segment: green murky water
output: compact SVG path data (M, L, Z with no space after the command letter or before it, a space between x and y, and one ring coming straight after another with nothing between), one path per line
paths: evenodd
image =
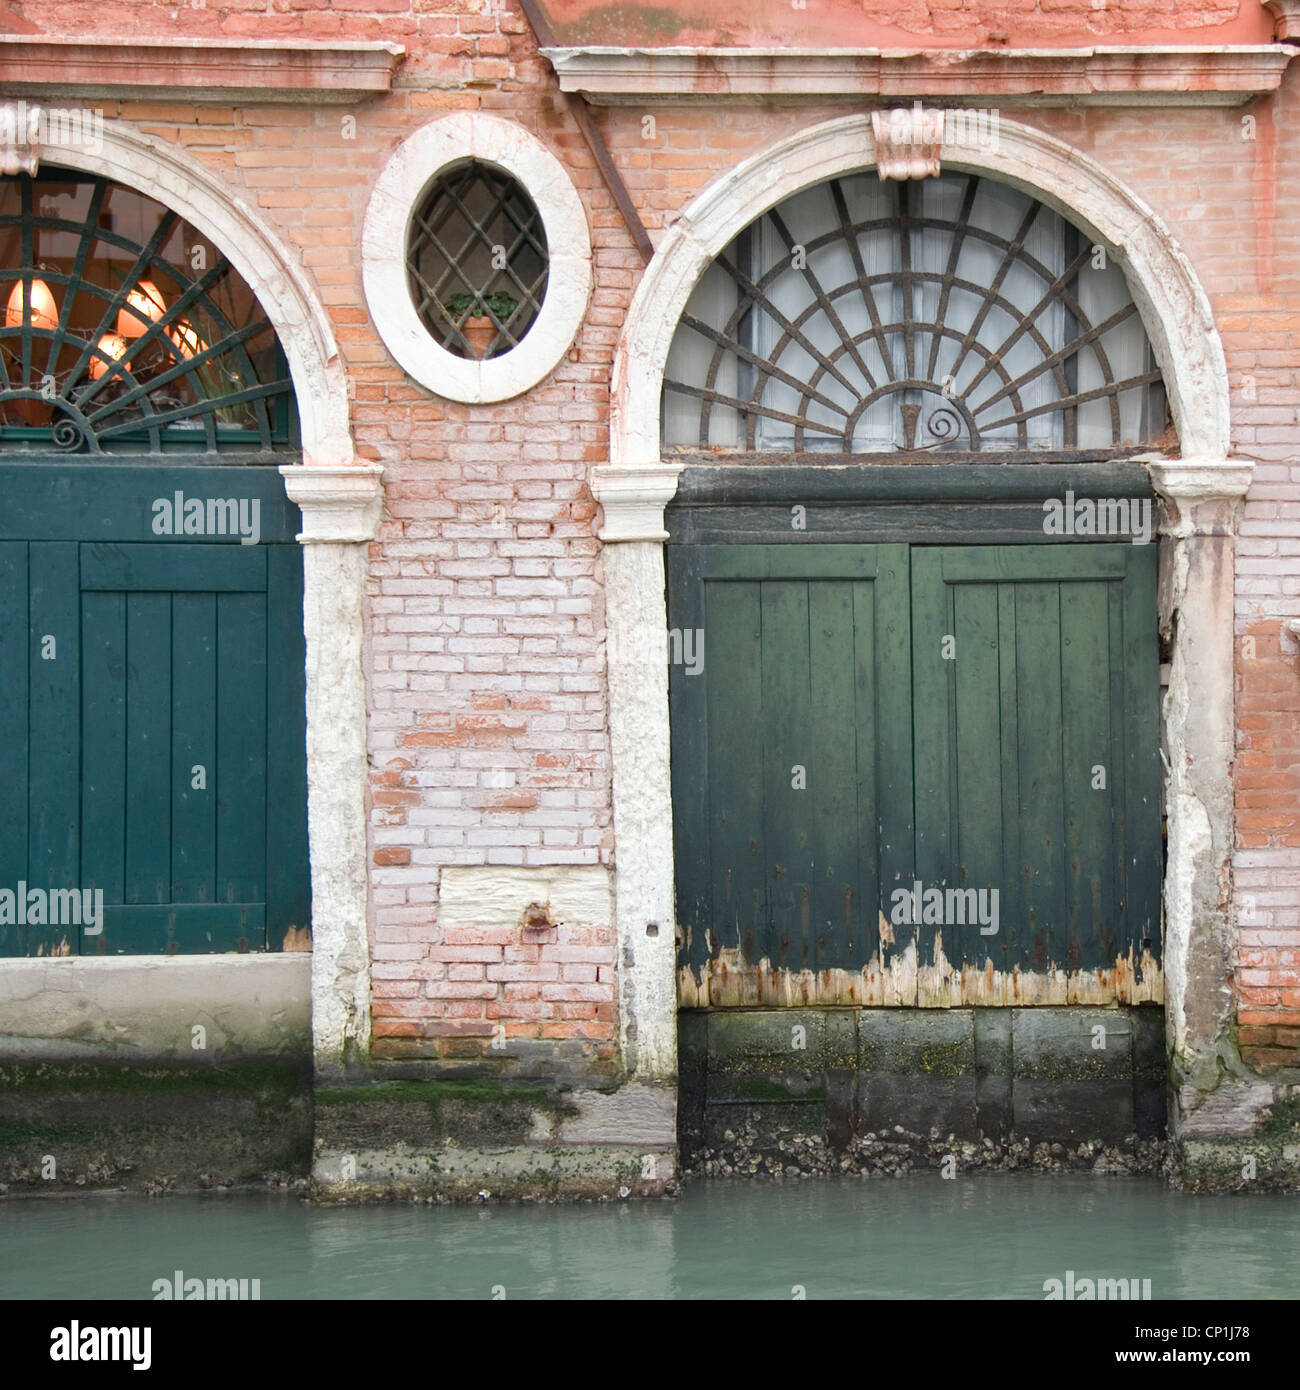
M0 1201L0 1298L153 1298L152 1281L173 1276L260 1279L261 1298L758 1299L820 1298L1041 1299L1052 1277L1150 1279L1153 1300L1300 1298L1300 1200L1282 1196L1192 1197L1169 1192L1159 1180L1016 1174L969 1175L950 1182L926 1173L897 1180L807 1180L780 1184L696 1183L676 1202L558 1206L313 1208L293 1198L239 1195L146 1199L105 1197Z

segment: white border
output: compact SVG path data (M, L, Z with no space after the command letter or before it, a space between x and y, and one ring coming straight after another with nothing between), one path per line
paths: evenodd
M502 118L464 111L431 121L402 142L379 176L367 206L361 244L363 288L370 314L387 348L408 375L441 397L474 404L502 401L518 395L540 382L557 366L572 343L586 310L592 284L591 242L584 207L563 166L540 141L519 126ZM509 352L482 362L455 356L435 342L419 318L408 288L405 260L409 219L428 187L447 165L472 158L493 164L518 181L536 205L546 232L550 274L541 309L525 338Z

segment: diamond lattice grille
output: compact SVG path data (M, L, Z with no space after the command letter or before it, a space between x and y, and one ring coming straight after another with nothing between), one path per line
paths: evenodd
M407 262L410 290L422 322L441 347L466 358L488 358L507 352L525 337L540 311L548 276L548 250L544 227L535 205L516 181L491 164L471 160L442 173L414 213L408 237Z

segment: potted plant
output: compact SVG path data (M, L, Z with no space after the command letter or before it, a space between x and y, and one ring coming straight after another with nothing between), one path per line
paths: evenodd
M447 298L447 309L456 322L457 330L475 357L482 359L488 355L498 334L498 325L508 320L519 302L507 292L498 291L487 294L458 293Z

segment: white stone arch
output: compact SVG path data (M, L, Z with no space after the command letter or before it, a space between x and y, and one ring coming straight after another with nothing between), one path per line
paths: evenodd
M966 143L944 142L942 167L987 175L1014 186L1045 203L1093 237L1121 266L1163 374L1184 458L1223 459L1229 450L1229 401L1226 363L1208 298L1166 226L1143 200L1088 156L1030 126L1002 119L987 151ZM663 238L636 291L617 349L612 382L611 463L638 467L660 462L660 396L664 365L679 319L700 276L736 234L765 211L807 187L875 165L875 148L869 114L833 119L797 133L745 161L697 194Z
M304 463L340 466L354 461L345 373L327 316L295 255L221 177L181 149L119 123L104 123L100 140L58 140L60 122L49 122L52 139L41 148L41 162L92 172L137 189L183 216L211 239L248 283L275 330L287 359L299 411Z
M1135 193L1088 156L1029 126L1002 119L989 149L944 140L942 166L990 175L1043 201L1104 245L1120 264L1160 366L1181 444L1181 460L1143 456L1171 512L1163 530L1162 618L1176 635L1164 720L1170 758L1166 790L1169 829L1164 893L1166 1014L1176 1105L1170 1121L1175 1134L1196 1134L1198 1109L1212 1116L1218 1103L1205 1101L1227 1075L1232 1086L1251 1084L1229 1038L1234 996L1222 982L1231 976L1235 931L1224 885L1230 882L1233 842L1231 760L1234 743L1232 614L1235 522L1253 467L1231 459L1228 369L1208 297L1165 224ZM663 238L635 293L616 352L612 380L610 464L593 469L592 488L604 511L607 659L616 851L616 920L620 967L620 1042L626 1068L647 1081L671 1082L676 1072L676 1000L674 932L673 850L666 667L643 659L666 629L663 508L675 491L680 467L661 458L660 417L663 371L677 324L701 275L735 235L763 212L806 187L876 165L871 116L863 114L834 119L795 133L722 175L696 196Z
M214 242L248 283L285 350L299 413L303 464L283 467L287 492L303 513L308 799L312 900L311 986L313 1045L318 1073L329 1073L368 1048L370 1027L366 836L368 777L365 742L367 706L362 660L364 599L369 543L376 534L382 498L382 468L355 460L346 373L323 305L295 253L221 177L179 148L120 123L104 123L95 140L59 139L58 123L51 123L52 139L41 148L41 162L98 174L141 191L187 219ZM277 970L280 958L269 955L264 965ZM225 959L210 957L214 970Z

